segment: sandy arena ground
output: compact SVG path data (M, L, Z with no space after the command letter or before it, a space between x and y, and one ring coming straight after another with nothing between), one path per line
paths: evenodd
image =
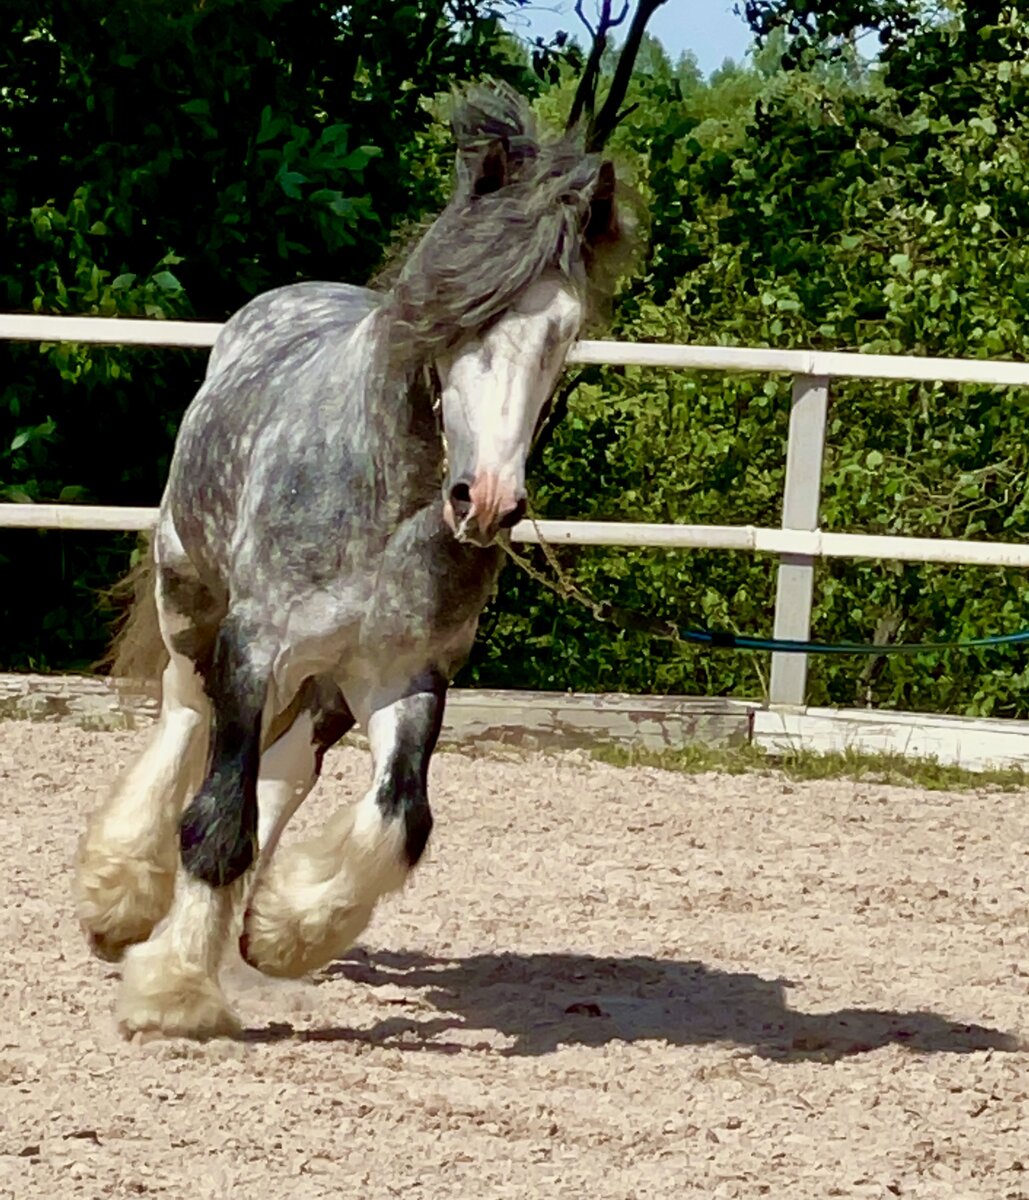
M616 769L575 758L477 758L441 752L433 763L436 827L428 855L405 894L383 904L361 947L311 981L269 982L234 960L225 972L248 1029L241 1042L124 1044L110 1017L118 971L90 957L71 915L68 866L86 814L145 734L92 733L49 724L0 724L2 955L0 1027L0 1198L286 1198L533 1198L826 1197L1029 1198L1029 1053L1017 1047L1029 1032L1029 794L930 794L867 783L788 784L776 777L684 777L648 769ZM369 765L360 750L336 751L296 827L315 825L364 789Z

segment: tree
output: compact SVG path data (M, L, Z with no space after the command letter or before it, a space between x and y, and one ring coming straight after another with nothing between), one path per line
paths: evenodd
M597 93L609 33L623 22L629 11L629 1L625 1L618 15L612 13L612 0L599 0L595 26L586 18L581 0L577 0L576 11L591 36L591 46L577 86L567 120L568 129L578 126L585 117L585 141L588 150L602 149L626 114L622 109L649 21L665 0L638 0L623 45L612 70L606 94L599 108Z

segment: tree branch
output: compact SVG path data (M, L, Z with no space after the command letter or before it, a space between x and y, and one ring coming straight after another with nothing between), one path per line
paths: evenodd
M586 150L592 152L601 150L625 113L621 112L647 23L665 0L639 0L638 5L617 62L610 88L599 113L590 122L586 142Z
M584 13L582 0L576 0L574 11L588 31L592 39L596 39L596 31L589 22Z
M569 131L577 125L585 112L591 129L596 105L596 94L603 55L607 47L607 33L622 23L628 12L629 0L625 0L621 13L615 19L611 15L611 0L601 0L596 29L591 25L583 12L583 0L576 0L575 11L591 36L590 51L576 90L565 127Z

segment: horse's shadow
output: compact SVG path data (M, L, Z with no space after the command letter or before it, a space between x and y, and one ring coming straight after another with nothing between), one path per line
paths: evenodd
M625 958L570 954L486 953L451 959L413 952L356 949L321 972L318 983L327 987L342 979L368 988L389 987L395 994L389 1002L420 1010L431 1004L436 1013L387 1018L367 1029L328 1028L299 1031L286 1024L248 1031L243 1037L254 1042L287 1039L386 1043L403 1049L458 1053L476 1049L474 1039L446 1040L446 1032L482 1030L482 1048L494 1049L489 1039L500 1033L509 1045L493 1052L513 1056L540 1056L565 1045L597 1046L614 1041L658 1040L677 1045L728 1044L769 1059L830 1061L896 1044L921 1052L1011 1051L1024 1047L1017 1037L997 1029L953 1021L935 1013L850 1008L811 1014L789 1008L786 999L789 981L713 969L699 962L635 956Z

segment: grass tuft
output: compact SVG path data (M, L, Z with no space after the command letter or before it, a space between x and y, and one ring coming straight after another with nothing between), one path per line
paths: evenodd
M873 754L854 751L822 753L800 750L776 754L766 752L752 745L736 747L714 747L696 744L677 750L652 751L601 744L592 749L591 758L616 766L647 766L690 774L713 773L736 775L751 773L765 774L778 773L793 781L844 779L916 787L933 791L1016 791L1029 789L1029 774L1019 767L972 771L928 758L910 758L894 753Z

